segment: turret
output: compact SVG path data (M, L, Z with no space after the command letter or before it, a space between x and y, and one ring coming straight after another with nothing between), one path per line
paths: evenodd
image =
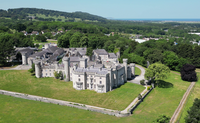
M70 58L68 57L63 57L62 62L63 60L65 74L66 78L65 81L69 81L70 79L70 68L69 70L70 62Z
M41 64L40 61L35 61L35 74L37 78L41 78L42 76Z
M87 68L87 59L85 58L81 58L80 61L80 68Z
M125 68L125 75L124 80L126 83L127 79L127 63L128 59L123 59L123 64Z
M112 90L113 84L113 69L111 68L107 68L109 74L110 86L110 92Z
M23 65L27 65L27 55L26 57L27 53L25 52L20 53L22 54L22 63Z
M135 75L135 64L133 63L130 64L131 70L131 76L134 77Z

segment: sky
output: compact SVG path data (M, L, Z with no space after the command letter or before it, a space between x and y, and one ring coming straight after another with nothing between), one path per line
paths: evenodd
M73 12L78 11L87 12L91 14L97 15L108 18L119 19L200 19L200 9L199 4L200 6L200 0L0 0L0 9L2 9L6 10L10 8L39 8L69 12Z

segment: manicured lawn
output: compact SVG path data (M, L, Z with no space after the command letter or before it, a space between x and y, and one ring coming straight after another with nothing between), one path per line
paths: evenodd
M193 104L195 98L200 98L200 79L195 85L195 86L192 91L191 94L190 94L188 99L182 111L182 113L180 117L179 116L180 120L180 123L184 123L185 121L185 119L183 119L187 116L187 112L189 109ZM198 73L198 77L200 77L200 73ZM199 71L198 69L197 71Z
M120 122L118 123L124 122L146 123L150 123L156 119L159 115L163 114L167 115L171 117L173 114L184 94L190 84L181 80L179 75L173 74L171 72L171 76L165 80L165 86L161 88L156 87L147 97L137 108L133 113L133 115L129 117L118 118L114 116L105 115L100 113L92 112L64 106L61 106L53 104L49 104L40 102L32 101L1 95L0 96L0 103L0 110L1 108L0 117L0 121L5 122L20 122L18 121L25 122L109 122L107 123L114 122ZM38 85L41 85L41 89L45 87L45 85L42 80L38 80ZM7 76L0 73L1 77L0 78L2 80ZM27 74L21 70L18 74L23 73L24 75L22 78ZM33 79L29 79L29 83L34 83ZM59 81L54 81L54 83L64 83ZM12 88L18 88L16 83ZM5 73L8 77L10 73ZM14 80L11 80L6 83L9 83ZM124 96L126 94L122 93L120 94ZM128 100L124 99L124 103ZM122 96L118 95L119 99ZM86 91L80 91L84 93ZM49 88L54 88L50 86ZM23 88L19 90L24 90ZM13 78L15 77L13 74ZM25 84L24 87L26 89ZM124 87L122 86L120 89ZM112 93L108 93L109 95ZM54 87L57 88L58 86ZM36 88L36 86L33 87ZM117 105L120 106L120 104ZM44 78L47 79L49 78Z
M135 75L139 75L138 76L141 74L141 70L139 68L135 67Z
M80 91L76 90L72 87L72 82L66 82L54 79L55 78L42 78L38 79L33 76L32 76L26 71L0 71L0 89L17 92L35 95L64 100L81 103L91 105L118 110L122 110L126 108L138 95L140 93L145 89L143 86L131 83L127 83L116 89L110 92L101 94L94 91L88 90L84 90Z

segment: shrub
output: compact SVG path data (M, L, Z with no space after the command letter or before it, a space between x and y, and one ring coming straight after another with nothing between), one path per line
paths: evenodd
M140 93L138 96L138 100L141 100L142 99L142 95Z
M145 80L143 79L144 80L140 80L140 83L141 85L145 85Z
M148 85L147 90L150 90L152 88L149 86Z
M160 115L162 116L158 116L160 117L158 118L154 121L152 122L155 123L169 123L170 121L170 117L169 117L165 115Z

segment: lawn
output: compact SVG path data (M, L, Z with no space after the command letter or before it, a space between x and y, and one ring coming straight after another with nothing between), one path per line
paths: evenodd
M172 73L171 74L168 79L165 80L162 88L156 87L134 111L132 116L120 118L99 113L87 111L69 107L56 105L54 104L49 104L40 102L32 101L1 95L0 96L0 103L0 110L1 108L0 117L0 121L5 122L20 122L18 121L25 122L110 122L124 122L150 123L156 119L159 115L163 114L167 115L171 117L173 114L188 87L190 83L181 80L180 76ZM44 88L44 84L42 80L38 80L39 85L42 85L41 89ZM8 72L6 76L1 73L0 74L3 77L0 77L1 80L8 76L10 76ZM22 78L28 73L22 71L18 72L19 76L22 72L24 75ZM21 88L16 86L20 83L13 85L13 88ZM33 83L33 79L29 79L29 83ZM27 88L24 84L24 88L23 90ZM10 87L9 80L7 86L8 84ZM118 94L119 98L122 97ZM21 83L25 83L20 80ZM55 80L54 83L58 83ZM86 91L80 91L84 93ZM124 100L125 103L128 100ZM15 76L13 74L13 79ZM121 94L124 96L126 94ZM15 73L11 73L14 74L17 72L13 72ZM111 94L112 92L107 93ZM10 77L7 79L11 79ZM63 82L57 81L61 83ZM122 86L120 89L124 87ZM120 104L117 105L120 106Z
M135 67L135 75L139 75L138 76L141 74L141 70L139 68Z
M72 82L66 82L54 79L55 78L43 78L37 79L36 77L32 76L26 71L0 71L0 89L11 91L41 96L58 99L63 100L91 105L118 110L122 110L126 108L138 95L140 93L145 89L143 86L131 83L127 83L116 89L110 92L105 93L101 94L94 91L88 90L84 90L80 91L76 90L72 87Z
M200 79L195 85L192 91L191 90L191 94L190 94L188 99L184 107L178 120L180 120L180 123L184 123L185 122L184 118L185 118L187 114L187 110L189 110L189 109L193 104L195 98L200 98ZM198 73L198 77L200 77L200 73ZM196 71L199 72L199 70Z

